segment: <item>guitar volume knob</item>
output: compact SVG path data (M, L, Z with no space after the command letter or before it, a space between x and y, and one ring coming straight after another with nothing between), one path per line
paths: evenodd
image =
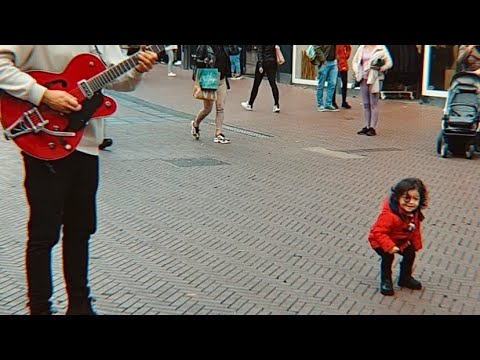
M48 147L51 149L54 149L55 148L55 144L53 142L49 142L51 143L48 143Z
M110 101L106 101L105 104L106 107L109 108L113 105L112 104Z

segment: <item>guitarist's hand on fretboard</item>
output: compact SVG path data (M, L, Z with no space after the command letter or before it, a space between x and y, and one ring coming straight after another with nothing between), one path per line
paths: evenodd
M80 111L82 108L81 104L79 104L76 98L67 92L60 90L49 90L47 88L41 101L52 109L62 113L70 113L73 111Z
M148 72L153 66L158 59L158 58L157 54L151 51L146 50L146 45L141 45L141 49L139 53L138 52L138 57L139 63L135 68L138 72L143 73Z

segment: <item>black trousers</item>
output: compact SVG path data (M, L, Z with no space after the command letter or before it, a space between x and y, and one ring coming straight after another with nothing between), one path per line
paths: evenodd
M402 261L400 264L400 279L406 279L410 278L412 274L412 270L415 259L416 254L414 249L412 245L410 245L403 250L403 251L398 253L403 257ZM392 266L394 259L395 254L390 254L384 251L380 248L374 249L381 258L381 274L382 280L387 279L391 279L392 273Z
M259 64L257 63L255 74L254 83L251 92L249 103L252 107L258 94L258 90L261 83L265 74L266 74L270 85L272 89L272 93L274 98L274 105L279 106L279 93L278 88L276 82L276 75L278 67L277 63L269 62L265 64L264 63L263 72L264 73L260 73L259 68Z
M64 276L69 302L86 300L91 292L88 286L89 238L96 230L96 196L99 178L99 161L98 157L76 151L67 157L62 159L48 162L34 158L24 153L25 180L24 184L28 203L30 207L30 215L28 223L28 238L26 251L27 295L31 312L40 312L50 310L53 289L52 280L52 250L59 240L61 228L63 224L62 256Z
M342 72L339 71L338 74L339 78L340 77L342 84L341 91L342 89L342 104L344 104L346 103L347 95L347 91L348 81L347 77L348 75L348 71ZM335 89L333 99L333 105L336 105L336 86Z

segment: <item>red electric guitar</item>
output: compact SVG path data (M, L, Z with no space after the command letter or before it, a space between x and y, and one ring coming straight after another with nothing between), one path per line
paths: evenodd
M82 137L85 127L90 119L103 118L111 115L116 111L117 105L113 99L102 94L101 90L116 79L132 69L139 63L138 54L134 54L117 65L107 68L100 58L92 54L80 54L72 59L61 74L38 71L28 72L37 82L51 90L61 90L66 91L75 96L82 105L82 111L67 114L59 113L42 104L37 108L31 103L12 96L5 92L2 97L0 104L1 114L1 123L4 129L4 135L7 140L12 140L25 152L35 158L46 160L56 160L66 157L75 150ZM151 45L146 48L158 54L164 49L164 45Z

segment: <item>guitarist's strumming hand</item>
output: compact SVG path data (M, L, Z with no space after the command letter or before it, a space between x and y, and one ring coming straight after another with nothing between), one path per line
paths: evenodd
M151 51L146 51L146 45L141 45L140 52L138 53L138 57L139 63L135 68L135 70L141 73L149 72L148 71L152 68L154 64L158 59L158 58L157 54Z
M62 113L70 113L73 111L80 111L82 108L81 104L78 103L77 99L66 91L58 90L49 90L47 88L41 101L52 109Z

